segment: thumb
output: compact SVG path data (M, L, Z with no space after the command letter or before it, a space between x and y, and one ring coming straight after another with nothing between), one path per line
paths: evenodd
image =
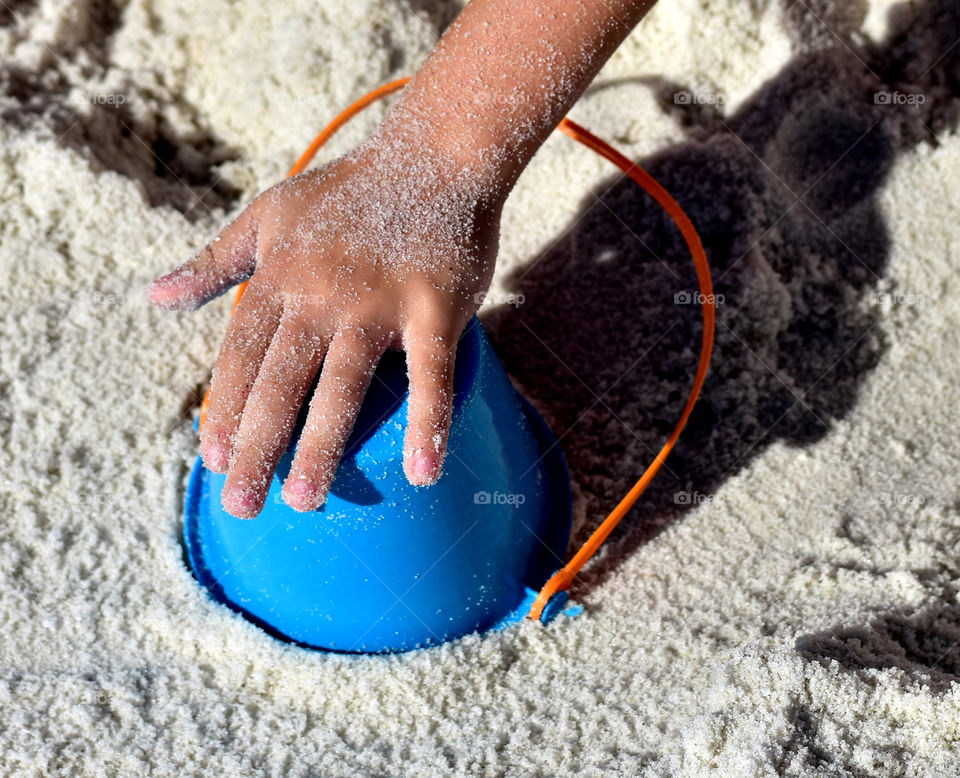
M217 237L202 249L190 260L172 272L155 280L148 285L147 292L152 302L162 308L173 310L189 310L197 308L252 275L256 262L257 222L251 205L242 212L238 218L225 227Z

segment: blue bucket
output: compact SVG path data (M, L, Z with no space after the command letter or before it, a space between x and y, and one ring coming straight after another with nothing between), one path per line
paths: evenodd
M571 531L571 496L568 472L559 446L542 418L513 388L475 316L460 337L454 377L454 408L444 474L430 487L413 487L406 479L401 465L407 409L407 380L403 353L390 351L381 360L323 509L301 514L282 502L281 486L289 471L303 418L302 413L290 448L278 466L263 511L253 520L239 520L224 511L220 498L226 476L209 472L198 458L187 490L184 533L189 562L198 580L214 598L281 639L312 648L363 653L403 651L437 644L511 623L525 616L535 593L562 564Z

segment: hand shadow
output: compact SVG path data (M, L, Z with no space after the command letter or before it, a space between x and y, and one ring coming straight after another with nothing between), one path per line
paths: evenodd
M893 10L895 32L886 45L867 50L846 39L797 56L731 116L673 100L681 85L658 82L663 110L677 112L688 129L688 140L638 162L659 180L687 212L703 239L720 303L714 354L704 391L673 454L640 501L577 585L592 589L664 525L710 494L775 440L801 448L821 439L855 404L860 383L878 361L885 347L878 306L890 242L877 194L897 155L957 125L960 47L949 48L960 35L960 13L943 0ZM512 275L505 285L525 302L491 309L481 316L506 367L545 414L560 441L585 503L585 518L575 523L573 543L579 545L629 488L666 440L686 401L698 357L701 322L691 259L673 223L631 180L614 175L586 198L583 209L558 242ZM901 104L884 94L925 94L924 104Z

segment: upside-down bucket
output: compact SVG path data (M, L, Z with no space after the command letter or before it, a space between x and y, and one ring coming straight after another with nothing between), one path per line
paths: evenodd
M277 635L313 648L366 652L399 651L436 644L522 617L529 608L530 597L562 563L570 535L571 503L569 480L563 456L546 424L510 383L478 319L473 318L460 338L454 374L454 405L446 460L441 477L431 487L413 487L402 472L403 444L408 406L407 377L402 353L386 353L371 384L323 509L300 514L282 502L281 489L291 464L303 414L290 447L274 475L264 508L255 520L239 520L222 509L221 494L226 476L208 471L198 458L188 487L185 522L188 557L197 578L215 598Z

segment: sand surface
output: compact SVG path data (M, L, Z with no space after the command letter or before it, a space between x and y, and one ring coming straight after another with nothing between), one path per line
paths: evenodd
M184 476L198 450L191 423L224 329L228 297L194 314L173 315L149 307L142 286L192 253L255 193L276 180L327 118L370 87L415 68L457 6L424 0L236 2L7 0L0 9L0 502L0 773L7 775L387 776L728 775L950 776L960 774L960 497L960 442L954 413L959 382L960 13L954 1L663 0L575 108L574 117L649 167L685 207L703 235L721 295L715 360L703 400L667 469L573 588L584 614L403 655L359 658L311 652L280 643L209 599L186 569L179 544ZM557 136L538 154L509 202L493 299L482 315L507 368L559 434L576 482L575 541L581 541L647 463L679 414L696 359L697 308L674 301L695 287L680 241L652 204L596 157ZM381 113L377 107L322 152L327 160L363 138ZM496 305L498 293L523 294L523 306Z

